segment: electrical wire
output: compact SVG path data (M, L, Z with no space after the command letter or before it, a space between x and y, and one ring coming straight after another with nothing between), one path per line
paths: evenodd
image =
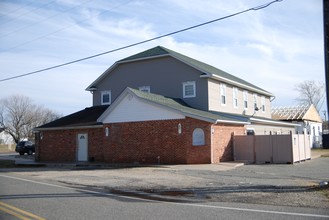
M51 4L57 0L52 0L54 1L51 1L47 3L43 4L38 7L34 7L34 8L25 12L21 14L19 14L12 18L3 22L2 21L2 25L12 22L13 20L17 20L16 19L31 13L36 11L39 10L39 9ZM14 14L12 11L10 14ZM32 4L31 2L30 4Z
M2 82L14 79L23 77L42 72L54 69L65 66L83 61L97 57L107 54L111 53L125 49L139 45L156 40L173 35L190 30L196 28L209 24L222 20L242 14L251 11L255 11L263 9L277 2L280 2L284 0L275 0L268 3L258 6L251 8L232 14L219 18L206 22L192 26L176 31L165 34L146 40L135 43L104 52L90 56L75 60L61 64L53 66L39 70L23 74L18 75L11 77L0 79L0 82Z
M83 23L91 18L95 17L93 16L91 16L91 17L78 21L75 23L58 29L54 31L38 37L32 39L8 48L0 51L1 53L9 51L31 43L38 40L46 38L56 33L60 32L69 28ZM96 15L95 16L99 16L114 9L118 8L131 2L133 0L129 0L101 12Z
M25 26L21 28L13 30L13 31L6 33L0 36L0 38L3 38L9 35L11 35L20 31L36 25L42 23L43 23L51 18L57 17L58 16L64 13L68 13L67 12L79 7L82 5L87 3L88 2L93 1L91 0L87 0L75 6L71 7L67 9L62 12L60 12L45 18L44 19L33 23Z

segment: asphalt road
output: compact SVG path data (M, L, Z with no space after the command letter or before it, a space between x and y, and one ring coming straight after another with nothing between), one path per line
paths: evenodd
M24 219L24 215L28 219L131 219L251 219L255 220L260 219L329 219L329 210L322 209L275 206L246 204L214 202L210 203L185 203L163 202L125 196L116 195L85 189L77 189L56 183L46 182L46 180L41 181L32 177L28 179L3 172L0 175L0 219Z

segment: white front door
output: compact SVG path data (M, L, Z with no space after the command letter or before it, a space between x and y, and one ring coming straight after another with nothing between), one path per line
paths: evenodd
M86 134L78 134L77 138L78 148L78 161L88 161L88 135Z

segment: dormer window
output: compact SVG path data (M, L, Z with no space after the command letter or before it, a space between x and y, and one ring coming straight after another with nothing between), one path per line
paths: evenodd
M196 97L196 85L195 81L187 81L189 82L184 82L183 85L183 98L189 98Z
M138 88L140 89L138 90L145 92L150 93L150 86L142 86Z
M102 91L101 94L101 101L102 105L110 105L111 103L111 91L109 90L107 91Z

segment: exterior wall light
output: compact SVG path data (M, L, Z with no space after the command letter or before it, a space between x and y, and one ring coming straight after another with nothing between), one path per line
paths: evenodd
M178 125L178 134L181 134L182 132L182 126L180 122Z
M108 137L109 135L109 128L107 126L105 129L105 136Z

